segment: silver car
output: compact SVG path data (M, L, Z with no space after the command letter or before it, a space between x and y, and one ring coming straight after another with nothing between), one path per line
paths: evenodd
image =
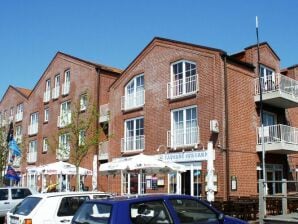
M26 197L35 193L37 193L36 192L26 187L1 187L0 190L0 217L5 217L6 213L12 209L14 207Z

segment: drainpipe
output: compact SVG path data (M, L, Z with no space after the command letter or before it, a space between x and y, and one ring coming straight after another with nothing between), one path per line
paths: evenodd
M230 179L229 160L229 119L228 95L228 88L227 65L227 55L225 54L223 55L224 65L224 95L225 119L224 125L225 127L224 133L225 137L225 142L223 146L223 148L225 155L226 183L226 200L230 199L229 198L230 192Z

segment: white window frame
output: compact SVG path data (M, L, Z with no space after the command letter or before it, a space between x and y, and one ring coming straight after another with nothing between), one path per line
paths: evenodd
M88 102L86 101L88 101L86 92L85 94L80 95L80 111L84 111L88 108L87 107Z
M58 75L55 75L54 80L54 85L55 89L57 86L59 89L60 85L60 80L61 82L60 78L60 74L56 74Z
M86 131L84 130L80 130L79 133L79 146L81 146L85 145L86 135Z
M57 156L59 160L65 160L69 159L70 153L70 134L68 133L64 133L66 134L61 134L59 137L59 147L57 152Z
M125 110L129 109L136 108L143 106L145 102L145 92L144 94L145 89L145 85L144 74L140 74L136 76L133 79L129 81L125 87L124 107L123 109ZM138 83L138 79L141 78L142 78L142 83L140 86Z
M48 143L48 139L49 138L45 137L43 139L43 147L42 152L47 152L48 150L49 144Z
M195 93L198 89L198 78L197 63L192 61L186 60L178 60L180 61L173 62L171 65L171 87L170 96L168 97L172 98L184 96L186 95ZM182 71L183 72L174 74L174 66L181 63L182 63ZM195 66L195 69L186 70L186 63L190 64ZM189 72L193 73L193 70L196 72L194 74L189 76L190 77L186 77L186 73ZM175 78L178 74L182 75L182 79L177 79ZM175 90L175 93L173 93L173 90ZM178 85L176 82L178 82L179 81ZM181 84L179 80L181 80ZM187 84L189 84L188 88ZM195 86L192 85L195 84Z
M184 146L193 145L199 142L199 138L198 119L198 107L195 105L190 106L181 108L179 108L175 109L171 111L171 144L170 146L174 148L181 146L181 147ZM179 142L177 135L173 133L175 133L175 131L179 130L179 128L175 128L175 123L174 114L180 111L182 111L182 127L182 135L183 139L181 140L182 142L183 143L179 144L180 140ZM186 121L187 114L187 110L189 110L190 109L195 109L195 113L196 117L195 119L187 120ZM186 131L190 128L196 130L197 128L197 132L196 136L191 136L187 135L188 131ZM188 142L187 139L192 137L194 138L198 138L196 142ZM191 124L190 127L187 126L188 122L192 123ZM195 125L192 125L193 122L195 122ZM177 140L178 142L178 144L176 144ZM192 133L191 130L190 133Z
M44 111L44 122L48 122L49 120L49 108L45 108Z
M70 87L70 76L71 72L70 74L70 69L69 69L65 71L64 74L64 81L62 89L63 95L67 95L69 93Z
M22 126L21 125L17 125L16 128L15 136L17 143L20 143L22 139Z
M142 116L134 118L125 120L124 123L124 142L125 146L124 147L124 151L131 151L140 150L144 150L145 146L144 133L145 133L144 126L144 117ZM133 122L133 135L129 136L128 130L128 126L127 128L129 122ZM143 127L140 127L137 131L136 126L137 120L143 120ZM128 138L132 138L132 140L130 140L132 143L131 147L127 147L127 141L130 139ZM137 132L142 130L142 134L137 135ZM140 147L137 146L139 145ZM138 141L138 145L137 143ZM128 148L130 149L127 149Z
M30 156L30 154L32 158L28 159L30 160L27 162L33 163L37 161L37 140L33 140L29 142L28 154L30 158Z

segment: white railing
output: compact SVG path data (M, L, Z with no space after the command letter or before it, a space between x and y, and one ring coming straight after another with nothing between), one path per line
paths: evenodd
M145 136L143 135L139 135L141 136L137 136L122 138L121 141L121 152L141 151L144 150L145 144Z
M262 93L272 92L274 91L278 91L292 95L294 98L298 98L298 81L295 80L286 76L279 74L275 74L271 75L266 77L267 78L262 77L261 79ZM255 84L255 95L259 95L260 93L261 88L260 87L259 78L258 78L254 80Z
M169 99L186 96L186 95L190 95L195 94L198 90L198 76L197 74L192 76L170 82L167 85L167 98Z
M134 94L123 96L122 95L121 104L121 109L123 110L127 110L142 107L144 105L145 101L145 90L141 91L139 91Z
M173 148L185 147L196 146L199 142L199 127L189 127L191 128L181 129L176 129L172 131L168 131L168 147Z
M66 82L62 84L62 95L66 95L69 94L70 88L70 82Z
M18 112L17 114L16 112L15 118L15 122L17 122L22 121L23 117L23 112Z
M298 146L298 128L292 127L286 125L278 124L279 125L264 126L264 143L282 143L297 144ZM257 144L262 144L262 128L258 126L257 131Z
M33 163L37 161L37 152L28 152L27 155L27 162L29 163Z
M71 113L69 112L67 113L63 113L62 115L58 116L57 122L57 126L60 128L64 127L70 124L71 122Z
M60 91L60 86L56 86L58 87L54 87L52 90L52 99L57 99L59 97Z
M34 135L38 133L38 123L33 123L29 125L28 128L28 135Z
M44 93L43 103L44 102L45 103L50 101L51 97L51 91L50 90L46 90Z

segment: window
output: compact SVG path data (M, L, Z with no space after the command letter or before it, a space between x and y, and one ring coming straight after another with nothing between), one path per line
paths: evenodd
M187 61L178 61L180 62L173 63L171 67L171 81L168 86L168 98L173 98L177 97L191 94L195 93L198 89L198 79L196 65L195 63Z
M14 114L13 109L15 108L11 107L10 108L10 116L12 117Z
M123 142L123 146L122 150L124 151L143 150L144 148L145 139L144 132L144 118L142 117L140 118L131 119L126 121L125 122L125 137Z
M198 143L198 132L197 111L197 107L195 106L193 107L185 108L174 110L172 112L172 119L170 137L170 143L171 141L170 147L176 148L177 147L190 145L190 146L194 145Z
M28 196L32 194L31 193L29 189L25 188L21 189L17 188L15 189L11 189L12 199L23 199Z
M20 143L22 140L22 127L23 126L19 125L17 126L16 127L16 133L15 138L17 139L15 139L17 143Z
M66 70L64 74L64 83L62 87L62 93L63 95L67 95L69 93L70 87L70 70Z
M66 160L69 159L70 149L70 134L63 134L59 136L59 148L57 152L57 155L58 159L62 160Z
M48 102L50 100L51 88L51 81L49 78L47 81L46 79L45 87L44 98L44 102Z
M85 111L87 107L87 94L82 94L80 97L80 111Z
M86 135L85 130L80 130L79 133L79 146L81 146L85 145L85 133Z
M274 125L278 122L277 121L276 122L277 118L276 114L266 111L264 111L263 116L263 122L264 126L269 126Z
M176 212L181 224L186 223L204 223L208 221L208 223L211 222L217 223L218 222L217 213L216 213L208 207L199 201L198 200L186 199L171 199L170 201Z
M28 134L30 135L37 134L38 130L38 112L34 112L36 113L32 113L30 116L30 124L28 128Z
M48 122L49 120L49 108L46 108L44 111L44 122Z
M29 143L29 149L27 157L27 161L28 163L32 163L37 161L37 141L35 140L31 141Z
M60 204L57 214L58 217L65 216L74 216L75 213L78 209L83 203L84 201L89 200L90 200L89 196L72 196L68 197L63 197Z
M59 74L55 76L54 81L54 86L52 96L53 99L57 99L59 97L60 91L60 74Z
M44 137L46 138L43 138L43 150L41 151L46 152L48 151L49 144L48 146L48 138Z
M22 103L17 105L16 118L16 122L21 121L23 118L23 104Z
M8 189L0 189L0 201L8 200Z
M268 91L275 90L276 88L276 84L274 83L277 83L275 79L275 74L273 70L262 65L260 65L260 74L262 82L263 87L263 91Z
M71 122L71 102L69 101L62 103L60 109L60 116L58 118L58 126L60 127L64 127L70 124Z
M131 221L133 224L144 223L173 223L173 221L168 211L166 206L163 201L159 200L157 201L147 201L136 203L131 205L130 210L130 215Z
M129 109L136 108L140 107L144 105L144 95L145 97L144 88L144 74L137 76L128 83L125 88L125 95L122 99L122 109L125 110Z

